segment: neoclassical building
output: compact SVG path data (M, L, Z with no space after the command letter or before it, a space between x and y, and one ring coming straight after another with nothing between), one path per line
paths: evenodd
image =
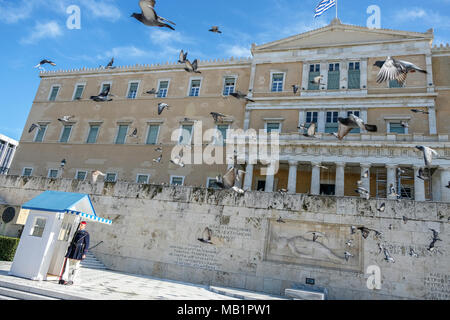
M285 188L291 193L323 194L341 196L356 196L356 182L361 179L373 198L389 198L387 190L392 183L404 198L420 201L450 201L450 189L445 187L450 179L450 46L433 46L433 29L422 33L344 25L336 18L328 26L262 45L251 45L252 58L199 61L199 74L185 72L183 65L172 62L160 65L141 65L102 69L88 69L42 72L41 82L30 112L10 174L88 179L92 169L104 172L108 181L126 180L141 183L159 183L214 187L215 176L228 168L226 164L191 164L180 167L169 162L173 147L182 144L188 148L194 144L199 130L215 129L225 135L228 129L251 129L278 132L280 141L279 170L273 175L261 175L262 163L250 163L248 149L237 156L247 171L242 186L248 190L276 191ZM374 65L375 61L383 60L388 56L409 61L425 69L427 73L410 73L403 87L396 82L377 84L376 79L379 68ZM338 117L346 117L352 113L378 128L377 133L365 133L355 129L340 142L331 133L338 129ZM428 179L424 180L417 177L420 168L424 168L424 160L416 145L426 145L439 153L425 173ZM110 86L113 101L95 102L88 98L99 93ZM307 126L316 122L318 131L316 138L305 137L301 125ZM70 123L63 124L56 119L65 115L75 115ZM235 98L229 94L238 90L253 101ZM159 115L156 106L162 101L171 106ZM217 122L209 114L213 111L223 113L226 117ZM163 148L161 163L153 162L161 153L155 150L159 145ZM29 134L28 129L33 122L42 127ZM311 81L320 74L324 77L321 84L315 84ZM227 142L216 138L214 145L223 145ZM175 132L178 128L189 134L181 136ZM60 168L61 159L66 159L66 167ZM410 109L418 109L428 113L414 113ZM146 94L154 88L157 94ZM137 128L137 137L131 134Z
M17 141L2 134L0 134L0 174L7 174L9 170L13 160L16 150L18 146L18 141Z

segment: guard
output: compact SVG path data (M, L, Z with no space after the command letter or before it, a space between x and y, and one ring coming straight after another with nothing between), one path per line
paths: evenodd
M63 268L62 280L60 278L59 284L69 285L73 285L80 268L80 264L83 259L85 259L89 246L90 237L88 232L84 230L86 227L86 222L82 221L80 224L79 229L75 234L69 247L67 253L65 257L65 262Z

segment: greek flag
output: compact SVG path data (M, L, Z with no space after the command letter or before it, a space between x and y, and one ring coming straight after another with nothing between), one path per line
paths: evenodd
M336 5L336 0L322 0L318 5L315 10L315 17L319 16L327 10L335 5Z

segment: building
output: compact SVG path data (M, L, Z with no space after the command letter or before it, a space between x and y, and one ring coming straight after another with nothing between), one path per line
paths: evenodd
M7 174L10 168L16 151L19 143L15 140L8 137L4 135L0 134L0 174Z
M275 175L261 175L262 164L250 163L248 151L239 155L239 161L247 167L243 188L270 192L286 188L291 193L326 194L340 196L356 196L356 182L361 179L374 198L390 197L387 191L392 184L404 198L450 202L450 189L445 187L450 179L450 105L450 46L433 46L433 29L422 33L344 25L336 18L328 26L262 45L252 45L252 59L199 61L200 74L188 73L181 64L127 66L114 69L88 69L45 72L40 75L42 79L20 141L21 146L10 174L87 179L92 169L104 172L108 181L126 180L141 183L165 183L212 187L216 176L226 170L227 165L192 164L181 168L169 162L173 146L181 144L191 146L196 140L195 134L214 127L224 134L227 129L251 129L280 132L280 166ZM379 68L374 65L375 61L384 60L387 55L412 62L425 69L427 73L410 73L403 87L396 82L377 84L376 78ZM352 113L379 128L377 133L364 133L354 130L341 142L329 133L337 131L337 118L347 116ZM429 170L425 170L428 180L417 178L419 170L424 167L423 157L415 145L427 145L439 153ZM110 102L94 102L88 98L107 88L115 95ZM317 138L306 138L299 126L317 123ZM230 97L228 93L240 90L255 102ZM210 111L222 112L228 116L220 122L213 122ZM63 125L56 119L64 115L75 115L71 122ZM165 101L171 108L158 115L157 104ZM29 135L27 129L33 123L39 123L42 127ZM161 145L163 149L163 162L153 162L160 154L155 148ZM318 75L323 75L323 84L315 85L310 81ZM60 163L63 158L68 161L61 173ZM410 112L413 108L429 112L425 114ZM182 137L175 129L184 129L188 134ZM153 95L145 93L153 88L158 92ZM139 131L136 137L130 135L135 128ZM292 85L298 85L298 91L294 92Z

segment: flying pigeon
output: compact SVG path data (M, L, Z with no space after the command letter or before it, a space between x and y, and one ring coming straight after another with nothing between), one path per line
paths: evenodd
M168 109L168 111L170 107L169 106L167 103L159 103L158 106L158 115L160 115L163 111L164 109Z
M294 95L295 94L298 92L299 86L297 85L292 85Z
M381 83L385 81L397 80L401 85L405 82L408 72L412 73L418 71L422 73L427 73L427 72L414 64L410 62L395 59L389 56L385 61L376 61L374 65L381 68L377 76L377 83Z
M311 123L307 131L303 136L307 137L316 138L316 136L315 135L317 126L316 123Z
M132 137L137 137L138 130L136 127L133 132L128 136Z
M438 237L439 231L438 233L435 229L431 229L431 228L429 229L433 232L433 236L432 241L427 249L428 251L433 252L435 248L435 243L438 241L443 241Z
M428 177L425 177L424 174L424 169L422 168L420 168L418 172L418 173L417 177L423 180L428 180Z
M387 248L384 248L383 251L385 256L385 260L388 262L390 262L395 263L395 259L391 256Z
M246 193L245 192L244 190L236 186L233 186L231 189L237 193L242 194Z
M402 122L400 123L403 128L409 128L409 126L408 122L404 121L400 121Z
M32 123L28 131L28 133L30 133L36 128L40 128L40 125L35 123Z
M153 159L153 162L160 163L162 159L162 153L157 159Z
M406 172L406 171L399 167L397 169L397 174L399 175L407 173Z
M210 114L213 118L215 122L222 122L224 117L226 117L228 116L217 112L210 112Z
M113 69L117 67L113 67L114 60L114 56L110 61L105 68L108 69Z
M42 70L46 70L43 68L42 69L42 65L47 64L49 64L53 66L56 66L56 64L52 61L45 59L44 59L40 61L39 64L34 67L34 68L38 68Z
M314 79L309 82L311 83L321 85L325 85L325 83L322 83L321 79L322 81L323 79L323 75L318 76L314 77Z
M347 246L352 247L353 245L353 239L352 241L351 239L347 241L346 244Z
M196 58L192 63L187 59L185 63L186 66L185 69L187 72L200 73L202 73L201 72L197 70L198 66L198 61Z
M405 225L409 219L405 216L402 216L402 219L404 223Z
M166 27L172 30L176 30L169 24L177 25L175 23L162 17L158 16L154 8L156 0L140 0L139 5L143 13L134 13L130 16L148 26Z
M210 32L217 33L222 33L219 29L219 27L217 26L212 26L211 29L209 29Z
M211 241L212 233L212 231L207 227L206 227L203 232L201 238L198 238L199 241L204 243L213 244Z
M280 189L277 191L281 194L285 194L289 191L285 189L284 189Z
M282 219L281 215L276 221L276 222L281 223L287 223Z
M393 184L390 184L389 191L389 195L396 198L396 199L400 199L401 197L397 192Z
M445 187L448 188L450 189L450 181L449 181L447 186Z
M230 188L239 193L241 193L241 189L237 188L237 187L233 189L234 185L235 185L236 181L241 181L243 177L243 176L246 172L242 170L236 169L235 167L231 167L223 176L224 177L220 176L220 175L216 177L216 183L220 188L225 189L230 189Z
M185 165L182 161L181 157L179 156L178 156L173 157L175 158L168 160L172 163L181 167L185 167Z
M367 170L363 173L362 178L368 178L369 174L369 170Z
M96 183L99 176L106 176L105 174L100 171L96 170L97 171L93 171L92 174L92 181L94 185Z
M415 113L418 113L429 114L429 112L423 110L417 109L411 109L409 110Z
M162 151L161 143L160 146L158 146L155 150L155 151L160 152L162 153L163 149Z
M64 116L60 118L58 118L58 122L59 121L63 123L66 123L70 121L70 119L74 118L76 116L72 115L70 116Z
M311 231L313 232L307 232L307 234L311 233L313 235L313 239L312 239L314 243L319 237L323 237L325 235L321 233L316 231Z
M379 237L382 233L377 231L373 229L371 229L363 226L361 227L356 228L361 231L362 235L365 239L369 236L370 232L373 231L375 232L375 236Z
M385 203L382 203L378 209L377 207L377 211L380 212L384 212L386 207L385 208Z
M352 114L350 114L348 118L346 118L338 117L338 132L336 133L330 133L330 135L333 135L340 140L342 140L352 129L359 128L364 132L368 131L371 132L377 132L377 126L375 125L364 124L363 120L360 118Z
M378 254L379 254L384 250L384 246L380 243L377 243L379 250Z
M188 52L184 53L183 49L182 51L181 49L179 56L178 63L182 63L180 64L186 63L187 59Z
M105 90L98 95L96 96L91 96L90 99L95 101L98 102L112 101L112 99L108 99L108 96L110 96L110 87L107 87Z
M150 89L152 90L146 91L147 94L152 94L150 95L154 94L157 94L158 93L155 88Z
M357 228L355 226L351 226L351 234L354 234Z
M354 257L355 256L350 253L346 251L344 253L344 257L347 262L350 257Z
M357 189L354 191L357 192L362 197L366 199L367 200L369 200L370 196L370 194L368 190L362 187L362 182L361 180L357 182Z
M428 147L424 146L416 146L415 148L421 151L423 151L422 152L424 156L425 166L429 167L431 165L432 161L432 157L433 155L437 156L438 154L436 151Z
M255 102L254 100L248 98L247 95L244 94L239 91L235 91L237 92L230 93L230 95L238 99L246 99L246 101Z
M418 254L416 253L412 247L411 246L409 254L410 256L418 258Z

